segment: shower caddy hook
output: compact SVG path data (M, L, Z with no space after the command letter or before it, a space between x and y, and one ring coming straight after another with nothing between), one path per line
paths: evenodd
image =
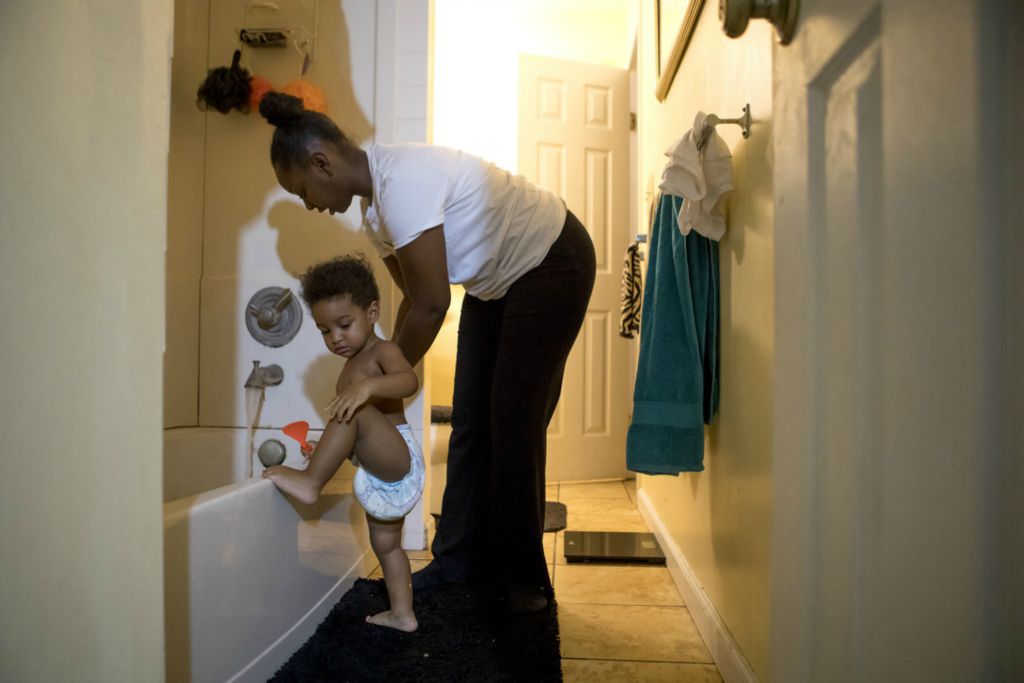
M319 19L319 7L318 0L250 0L244 3L243 27L236 30L239 40L248 47L258 48L271 47L285 47L290 43L302 58L302 66L300 76L304 75L315 56L315 50Z

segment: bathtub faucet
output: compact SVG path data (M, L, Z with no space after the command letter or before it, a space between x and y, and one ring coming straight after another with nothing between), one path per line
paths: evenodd
M260 361L257 360L253 362L253 368L244 385L245 388L253 388L262 389L268 386L274 386L278 385L282 382L284 375L282 368L276 364L260 367Z

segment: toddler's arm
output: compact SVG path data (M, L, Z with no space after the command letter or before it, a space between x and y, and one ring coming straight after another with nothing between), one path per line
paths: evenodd
M412 368L397 345L388 341L382 341L378 353L378 364L384 374L380 376L368 378L349 386L333 399L327 407L327 412L339 421L349 421L357 409L372 398L389 399L401 399L413 395L418 388L418 380Z

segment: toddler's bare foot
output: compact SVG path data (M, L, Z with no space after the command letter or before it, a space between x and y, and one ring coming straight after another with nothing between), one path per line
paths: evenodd
M414 632L418 627L418 622L413 614L402 617L396 615L390 610L366 617L366 622L372 624L392 628L406 632Z
M275 466L265 469L262 476L271 480L277 488L293 497L304 504L311 505L317 501L319 492L309 479L305 472L283 466Z

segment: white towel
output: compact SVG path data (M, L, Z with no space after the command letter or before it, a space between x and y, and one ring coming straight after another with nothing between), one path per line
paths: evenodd
M692 129L688 131L665 152L670 159L664 170L659 188L663 193L683 197L684 201L677 218L679 229L684 236L693 230L717 242L724 234L726 226L724 211L724 194L733 189L730 150L717 131L712 130L703 151L698 152L696 144L702 130L707 114L698 111Z

